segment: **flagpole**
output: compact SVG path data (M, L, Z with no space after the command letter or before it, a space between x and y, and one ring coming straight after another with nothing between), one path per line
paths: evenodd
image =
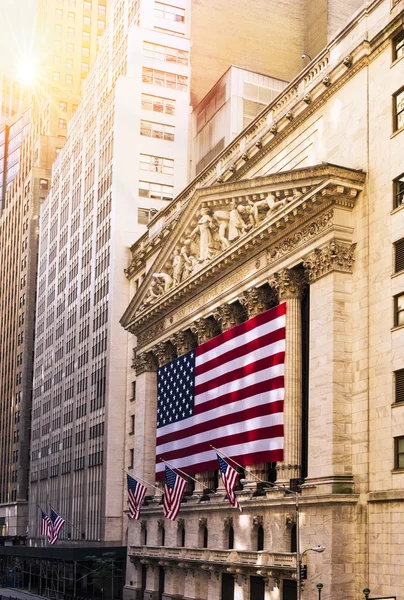
M138 476L139 475L132 474L127 471L123 468L122 470L128 475L132 477L134 476L134 477L138 479L142 482L146 484L156 490L163 495L163 494L162 490L150 483Z
M210 490L210 488L205 485L201 482L197 480L180 469L167 461L163 460L165 459L160 458L160 460L174 469L175 469L181 473L185 476L188 477L196 483L201 486L208 490Z
M82 532L70 521L67 518L63 517L49 502L49 505L54 511L58 513L59 517L60 516L68 523L80 534L80 538L81 538Z

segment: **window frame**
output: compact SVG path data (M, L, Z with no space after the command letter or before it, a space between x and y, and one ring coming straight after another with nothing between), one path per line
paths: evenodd
M393 63L398 60L404 56L404 31L402 31L398 33L392 38L392 59ZM402 54L398 55L398 50L402 50ZM402 42L401 45L397 45L401 42Z
M392 95L393 102L393 131L394 133L404 128L404 86L403 86ZM402 107L398 112L398 105L397 98L402 95ZM399 120L400 114L402 117L402 123L399 127Z
M393 179L393 210L399 208L404 205L404 173ZM402 190L398 192L397 189L398 189L398 185L401 180L402 184ZM398 203L398 199L401 195L402 200Z
M394 327L399 327L404 326L404 296L404 292L401 293L394 296ZM403 298L403 307L400 311L398 305L399 298ZM400 318L399 318L401 313L403 313L403 321L401 324L400 322Z
M396 436L398 437L394 437L394 469L397 470L404 470L404 436ZM400 453L399 448L399 442L403 440L403 449ZM402 466L400 466L400 457L402 454Z

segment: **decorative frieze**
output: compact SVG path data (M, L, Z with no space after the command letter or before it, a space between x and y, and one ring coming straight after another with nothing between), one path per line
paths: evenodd
M173 335L170 340L173 345L176 349L177 353L177 356L182 356L196 347L197 344L195 336L191 331L187 330L188 331L178 332Z
M154 324L150 327L142 331L137 333L137 340L138 346L143 346L153 339L158 337L161 333L164 328L164 322L159 322Z
M351 273L353 269L355 244L338 243L333 240L325 246L316 249L304 258L303 263L309 274L309 281L312 282L332 271L337 271Z
M295 270L284 268L271 276L268 281L269 285L278 293L278 297L280 302L293 298L301 299L305 288L307 284L307 274L303 271Z
M217 323L213 317L208 317L199 319L191 326L191 331L196 335L199 345L211 339L216 336L220 333L220 329Z
M237 304L226 304L215 309L213 314L215 319L219 324L222 331L223 332L241 323L246 320L246 312L241 305L236 303Z
M261 287L263 288L252 288L244 292L239 296L239 300L242 306L244 306L248 314L248 318L255 316L269 309L275 302L275 297L272 291L267 288Z
M137 355L136 359L135 364L136 375L138 376L146 372L152 372L157 370L157 361L155 355L151 352L147 352Z
M162 342L153 347L153 353L156 357L158 362L158 366L161 367L170 362L176 358L176 352L174 347L171 342Z

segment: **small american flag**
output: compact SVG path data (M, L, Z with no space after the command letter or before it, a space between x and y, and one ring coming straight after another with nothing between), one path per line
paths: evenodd
M66 520L58 514L52 507L50 516L51 524L48 535L48 541L51 545L55 544L59 537L59 534Z
M163 513L165 517L175 521L177 517L184 492L187 485L187 481L181 477L166 465L165 468L165 479L164 494Z
M238 476L239 476L238 472L232 467L221 457L217 453L217 457L219 464L219 468L224 485L230 502L232 506L237 507L243 513L243 509L235 497L234 490L236 486Z
M140 509L145 496L146 495L147 487L132 477L127 473L127 482L128 498L127 498L130 517L134 519L138 520L140 515Z
M188 474L210 471L217 468L216 454L210 446L219 444L222 452L243 466L283 460L283 436L284 374L286 302L274 308L260 314L200 345L194 350L158 369L158 389L156 463L157 480L163 480L164 470L161 459L173 463Z
M48 536L50 530L52 526L52 523L48 515L41 510L41 535Z

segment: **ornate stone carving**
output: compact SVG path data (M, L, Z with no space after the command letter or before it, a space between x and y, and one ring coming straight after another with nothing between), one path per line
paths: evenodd
M272 262L283 257L328 228L332 225L333 217L333 211L331 210L319 216L312 222L283 240L280 244L275 246L268 251L268 261Z
M195 337L191 331L186 331L180 332L174 334L170 340L176 349L177 353L177 356L181 356L192 350L192 349L196 347L196 341Z
M159 518L157 522L158 524L158 528L161 529L164 527L164 520L165 519L161 518L160 519Z
M201 529L207 526L207 518L205 517L201 517L198 522L199 526Z
M223 521L225 527L229 527L233 526L233 517L231 516L227 516L229 517L225 517Z
M269 309L274 302L275 298L274 293L266 288L252 288L240 294L239 300L242 306L244 306L248 314L248 318L255 316Z
M141 529L142 531L146 530L147 526L147 521L143 519L143 520L140 521Z
M164 328L164 322L160 322L152 325L151 327L136 334L137 336L137 340L138 346L142 346L146 344L154 338L159 336Z
M263 525L263 516L261 515L254 515L253 518L253 525L258 527Z
M202 318L198 320L191 326L191 330L197 337L198 343L199 345L209 340L219 334L220 330L218 325L216 321L211 316L206 318Z
M161 367L170 362L176 358L176 354L175 349L171 343L172 342L162 342L153 347L153 353L156 357L158 362L158 366Z
M177 525L178 529L180 529L184 528L185 522L183 518L179 518L177 521Z
M137 377L145 372L152 372L157 370L157 362L156 358L153 353L147 352L137 355L136 359L135 368Z
M290 514L286 516L286 520L285 524L287 529L292 529L293 527L296 523L296 516L291 514Z
M215 309L213 314L215 319L219 324L222 332L235 326L246 320L246 313L242 306L238 304L226 304Z
M304 290L307 284L307 276L304 271L293 270L285 268L274 274L269 278L268 282L271 287L277 291L279 300L280 302L288 299L289 298L302 298Z
M325 246L321 248L317 248L302 260L304 267L308 270L310 283L314 281L320 277L332 271L346 272L351 273L354 261L354 251L357 244L352 244L338 243L332 240Z
M154 303L170 289L173 285L173 278L169 274L162 272L158 273L154 273L152 276L152 280L147 294L140 308L144 308Z

